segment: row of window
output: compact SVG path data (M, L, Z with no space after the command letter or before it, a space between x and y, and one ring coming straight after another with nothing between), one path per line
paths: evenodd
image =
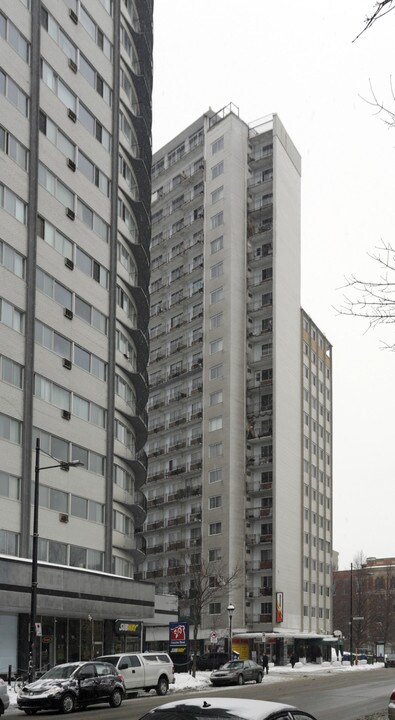
M2 13L0 13L0 35L18 54L27 64L29 62L30 44L14 24Z
M112 92L110 87L73 42L66 34L52 15L41 4L41 24L65 55L70 60L77 66L81 74L87 81L98 93L108 105L111 105L112 97ZM89 17L85 12L84 17L85 21L88 21Z
M306 605L304 605L304 617L309 617L309 616L313 618L317 617L317 616L316 612L317 608L313 607L310 608ZM321 620L324 616L324 611L325 613L325 619L329 620L330 616L330 612L328 608L325 608L319 607L318 610L318 616ZM310 609L310 614L309 612Z
M94 327L104 334L107 332L107 318L98 310L71 291L52 277L39 268L37 268L36 275L36 287L63 307L75 313L78 317Z
M105 472L105 457L96 452L60 438L47 432L33 427L33 437L39 439L41 450L45 453L62 461L67 462L77 460L83 463L83 469L103 476Z
M0 182L0 207L15 218L19 222L26 225L27 219L27 204L22 200L11 190Z
M331 481L330 476L325 474L323 470L317 469L317 466L313 464L310 464L308 460L304 460L304 472L308 474L315 478L319 478L320 483L326 482L326 486L330 487Z
M68 412L98 427L106 428L106 410L95 403L86 399L67 389L62 387L42 376L35 374L34 395L48 403Z
M54 197L63 204L66 209L74 212L75 207L77 215L81 221L101 239L107 243L109 239L109 226L97 213L92 210L72 191L56 176L45 166L40 161L38 178L39 184L49 192Z
M76 116L92 136L96 138L103 146L108 151L110 151L111 143L111 135L97 119L83 104L45 60L41 59L41 77L43 81L52 91L66 107L70 111Z
M81 347L41 322L36 319L35 328L35 341L61 357L69 360L79 367L104 381L107 379L107 364L97 356Z
M44 112L40 110L39 121L40 130L62 153L66 158L72 160L78 168L90 182L100 189L103 194L109 197L110 193L110 180L60 129Z
M72 260L79 269L98 283L104 288L108 288L108 270L70 240L54 226L51 223L38 215L37 230L37 234L49 245L66 258Z

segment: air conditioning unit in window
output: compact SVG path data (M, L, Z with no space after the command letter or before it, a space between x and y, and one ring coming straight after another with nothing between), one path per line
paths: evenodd
M77 119L76 113L70 108L68 108L67 114L68 112L68 117L75 123Z
M69 15L72 21L76 24L78 24L78 17L76 13L71 9L69 9Z
M68 218L74 221L75 217L75 215L74 211L70 208L66 208L66 214Z
M73 311L68 308L64 308L64 316L68 319L73 319Z
M59 521L63 523L68 523L69 521L69 515L64 513L60 513L59 516Z
M64 263L67 268L71 270L75 269L74 268L74 262L69 258L65 258Z
M68 64L71 70L75 73L77 73L78 68L76 63L70 58L69 57Z
M69 370L73 369L72 368L72 362L67 358L63 358L63 367Z
M76 165L75 163L71 158L67 158L67 165L74 173L76 169Z
M67 410L63 409L62 412L62 418L66 420L70 420L71 418L71 412Z

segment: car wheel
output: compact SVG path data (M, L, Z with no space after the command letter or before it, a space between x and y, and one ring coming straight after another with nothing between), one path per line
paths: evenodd
M238 682L237 680L238 685L244 685L244 677L241 673L238 677Z
M263 679L262 673L258 673L256 680L256 683L261 683L262 681L262 677Z
M166 695L168 690L168 680L166 676L161 676L156 687L156 691L157 695L162 696Z
M119 688L116 688L112 693L109 700L109 703L111 707L118 707L122 704L123 697L122 693Z
M60 702L60 712L63 714L68 714L72 713L75 709L75 699L73 695L69 693L66 693L62 698Z

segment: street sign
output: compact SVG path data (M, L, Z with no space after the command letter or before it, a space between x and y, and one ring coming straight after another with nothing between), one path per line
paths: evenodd
M218 638L217 633L216 631L212 631L210 634L210 641L213 645L214 644L216 643Z
M353 621L360 621L364 620L364 617L362 616L356 616L358 617L353 617Z

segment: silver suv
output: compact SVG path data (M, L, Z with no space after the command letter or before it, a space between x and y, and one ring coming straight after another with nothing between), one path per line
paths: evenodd
M0 715L2 715L8 707L9 705L9 697L7 691L7 684L0 677Z

